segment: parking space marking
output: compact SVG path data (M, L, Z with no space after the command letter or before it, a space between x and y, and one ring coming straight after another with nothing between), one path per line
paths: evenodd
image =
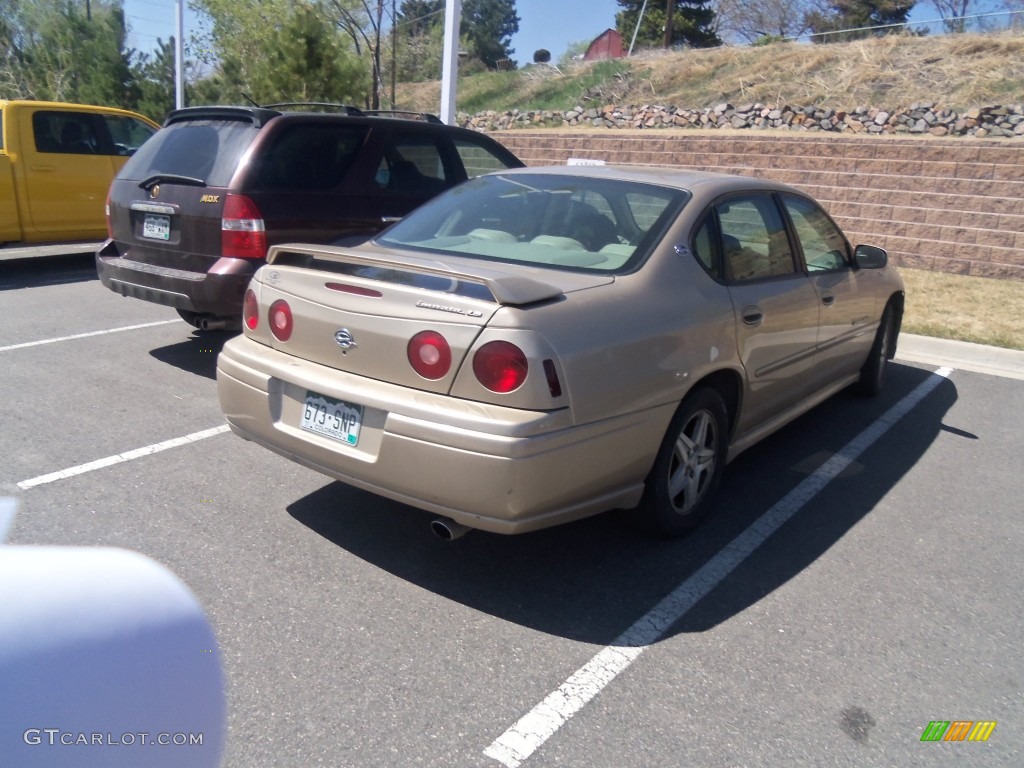
M953 373L953 368L943 367L936 371L800 483L622 634L574 673L557 689L509 728L484 750L484 755L510 768L517 768L616 677L627 668L651 645L663 637L682 617L754 552L763 543L838 476L868 448Z
M142 457L225 433L230 429L227 425L219 426L129 451L26 480L17 483L17 487L24 490L41 485L47 484Z
M65 341L109 334L157 326L183 322L181 319L176 318L169 320L159 321L123 327L83 333L60 337L16 344L0 347L0 352L4 352L19 349L38 346Z

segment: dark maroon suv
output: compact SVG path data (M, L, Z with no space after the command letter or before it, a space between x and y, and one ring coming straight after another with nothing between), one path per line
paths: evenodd
M253 273L264 264L268 246L285 242L325 243L368 238L442 191L485 172L524 165L511 152L481 133L442 124L436 117L405 119L386 113L366 113L350 107L327 113L251 107L193 107L171 112L162 128L137 151L112 182L108 203L108 240L96 254L97 269L103 285L120 294L174 307L185 320L202 329L238 328L244 291Z

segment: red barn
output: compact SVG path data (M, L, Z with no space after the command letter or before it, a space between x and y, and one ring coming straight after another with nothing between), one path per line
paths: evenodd
M622 58L626 55L623 44L623 39L620 33L613 29L608 29L592 41L583 57L584 61L616 58Z

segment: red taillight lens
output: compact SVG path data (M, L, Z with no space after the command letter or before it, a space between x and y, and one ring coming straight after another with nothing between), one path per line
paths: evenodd
M269 323L271 331L276 338L283 342L289 340L293 330L293 318L291 309L287 302L280 298L271 304L269 312Z
M222 214L222 242L221 251L223 256L228 257L261 259L266 257L267 245L264 223L261 213L253 201L246 196L228 193L226 197Z
M247 329L251 331L255 330L258 325L258 304L255 292L251 288L246 291L243 302L243 321Z
M474 354L473 369L476 377L485 388L497 393L507 393L516 389L525 381L528 371L528 363L525 354L515 345L505 341L493 341L485 344Z
M407 347L407 357L414 370L421 376L430 380L437 380L443 378L450 369L452 357L449 344L441 334L435 331L423 331L415 335L410 341Z

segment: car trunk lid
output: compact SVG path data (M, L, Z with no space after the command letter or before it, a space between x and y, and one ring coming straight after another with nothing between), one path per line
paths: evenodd
M259 326L252 336L290 355L356 374L429 391L447 393L481 330L502 306L526 307L560 299L564 293L611 282L608 276L581 275L550 270L541 275L491 269L469 259L436 260L396 253L370 246L354 251L328 246L283 245L272 247L267 265L257 275L260 309ZM408 358L413 337L425 332L441 334L448 346L452 361L437 378L418 374ZM282 342L267 330L273 303L286 300L291 312L293 326L290 338Z

